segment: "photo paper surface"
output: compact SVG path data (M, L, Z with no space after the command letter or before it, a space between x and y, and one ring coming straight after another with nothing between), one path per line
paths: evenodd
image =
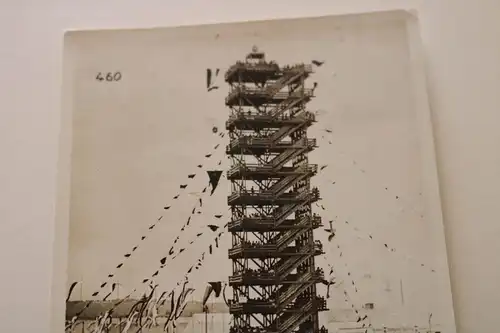
M71 156L68 217L69 229L66 293L66 332L309 332L455 332L431 126L418 52L411 15L405 12L382 13L154 29L70 32L66 36L66 90L71 97Z

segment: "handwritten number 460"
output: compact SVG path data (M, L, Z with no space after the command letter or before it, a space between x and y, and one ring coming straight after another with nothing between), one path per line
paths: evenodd
M101 81L109 81L107 82L116 81L120 81L122 77L122 76L121 72L117 72L111 73L112 72L105 73L99 72L96 77L96 80Z

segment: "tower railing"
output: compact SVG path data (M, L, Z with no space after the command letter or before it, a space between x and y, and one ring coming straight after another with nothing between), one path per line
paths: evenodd
M292 330L306 320L310 315L310 311L312 310L313 306L313 300L311 300L308 302L302 307L303 311L298 313L295 313L282 323L280 321L279 330L283 333L287 333Z
M290 116L281 115L281 117L275 117L272 111L267 112L263 111L250 111L236 112L230 115L229 118L226 122L226 128L233 122L238 120L243 121L253 121L272 122L276 123L281 121L287 123L292 123L295 121L301 122L305 120L312 122L316 122L316 118L315 114L309 111L301 110L296 115Z
M266 87L266 91L269 95L273 95L275 94L286 86L286 85L291 84L298 80L299 78L303 77L309 73L306 70L305 65L304 67L296 68L295 70L291 70L284 73L282 77L275 82L270 85Z
M306 98L310 98L314 96L313 89L304 89L296 91L290 92L283 91L271 94L265 88L249 87L243 86L239 86L230 91L228 95L225 100L226 105L233 105L235 99L243 97L248 98L266 98L276 100L299 99Z
M280 233L273 238L272 242L274 242L277 246L279 251L280 250L281 250L283 246L287 246L288 244L299 236L304 232L306 231L306 229L300 228L295 228L287 231L283 233ZM308 225L310 221L310 217L308 216L303 216L295 226L297 227L301 227L306 226Z

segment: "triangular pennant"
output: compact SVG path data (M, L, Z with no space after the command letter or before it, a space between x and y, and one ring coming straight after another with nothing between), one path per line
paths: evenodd
M222 290L222 282L218 281L219 282L208 282L208 284L212 287L216 298L219 297Z
M206 73L206 85L207 89L211 86L212 80L212 72L210 68L207 68Z
M212 195L217 187L219 183L222 173L222 171L217 170L213 170L211 171L207 171L207 173L209 177L209 181L212 188L210 196L211 195Z

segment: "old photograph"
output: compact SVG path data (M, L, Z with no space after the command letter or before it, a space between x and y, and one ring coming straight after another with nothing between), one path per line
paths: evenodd
M71 122L68 210L68 246L65 293L65 328L67 333L122 333L141 332L214 333L455 332L454 321L431 122L415 17L406 11L135 30L72 31L65 34L65 91Z

